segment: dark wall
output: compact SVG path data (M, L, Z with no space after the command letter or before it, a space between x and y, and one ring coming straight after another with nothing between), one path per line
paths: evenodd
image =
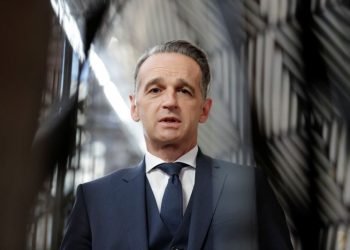
M1 51L0 66L0 174L0 249L24 249L25 243L26 220L30 207L31 201L41 181L42 171L31 164L30 153L33 136L37 128L38 118L42 89L46 81L47 50L52 11L50 7L50 1L44 0L17 1L3 1L1 5L0 26L0 47Z

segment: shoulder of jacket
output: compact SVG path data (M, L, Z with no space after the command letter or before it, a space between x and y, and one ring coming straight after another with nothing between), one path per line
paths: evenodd
M91 181L80 184L85 187L102 186L106 184L110 184L112 181L115 185L118 181L122 180L123 177L130 174L138 169L138 166L133 166L135 167L120 169L116 170L106 175Z
M230 169L243 169L249 171L256 171L257 168L253 166L245 165L240 164L227 161L214 158L212 158L214 167L215 166L217 166Z

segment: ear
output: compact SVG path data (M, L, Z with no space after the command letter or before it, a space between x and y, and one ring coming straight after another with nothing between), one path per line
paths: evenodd
M130 113L133 120L137 122L140 120L138 113L138 111L136 103L136 99L135 95L129 95L130 105L131 105L130 108Z
M211 109L212 105L212 99L208 98L204 101L204 103L202 109L202 113L199 118L199 122L202 123L206 122L209 116L209 113Z

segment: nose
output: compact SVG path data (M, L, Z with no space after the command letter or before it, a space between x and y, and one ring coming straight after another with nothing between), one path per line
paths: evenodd
M163 95L163 100L162 107L166 109L176 109L178 106L178 102L177 98L176 91L170 90L169 91L168 90L164 96Z

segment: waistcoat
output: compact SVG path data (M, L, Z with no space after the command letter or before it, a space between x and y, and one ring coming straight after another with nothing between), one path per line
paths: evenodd
M191 220L193 193L192 194L184 215L183 220L177 231L174 236L172 236L166 225L162 221L153 193L149 183L146 178L146 202L147 212L148 246L149 250L183 249L187 249L189 233L189 231Z

